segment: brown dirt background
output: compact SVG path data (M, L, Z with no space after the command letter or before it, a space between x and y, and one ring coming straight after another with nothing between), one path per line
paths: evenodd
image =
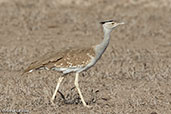
M102 113L121 114L171 114L171 0L93 0L7 0L0 0L0 107L1 113L18 110L24 111L25 110L32 114L52 114L56 113L60 114L67 113L80 114L78 113L89 114L87 113L96 114ZM103 33L99 21L113 19L125 22L126 24L117 28L112 32L112 36L110 44L100 61L92 68L80 75L80 86L85 99L89 105L93 105L93 109L84 108L74 87L74 74L69 74L60 87L60 92L65 96L65 100L58 93L55 102L55 106L50 105L50 100L56 85L58 78L60 74L53 71L38 71L21 76L21 71L25 68L35 59L45 54L50 51L60 50L66 47L85 46L90 46L99 43L103 37Z

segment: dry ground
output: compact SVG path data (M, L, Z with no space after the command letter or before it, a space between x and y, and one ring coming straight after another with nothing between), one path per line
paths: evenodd
M85 114L89 113L130 114L171 114L171 0L93 0L7 0L0 0L0 111L3 113L13 111L27 111L32 114L52 114L56 113L60 114L69 113L77 114L81 113ZM45 54L50 51L60 50L66 47L89 46L99 43L103 37L102 29L98 22L103 20L114 19L125 22L126 24L115 29L112 33L112 38L109 47L99 62L92 68L80 76L80 87L87 103L93 106L91 110L83 107L78 94L74 86L74 74L69 74L60 87L60 92L65 96L65 101L59 93L55 100L55 106L52 106L49 101L55 88L57 80L60 74L53 71L38 71L21 76L21 71L25 68L35 59Z

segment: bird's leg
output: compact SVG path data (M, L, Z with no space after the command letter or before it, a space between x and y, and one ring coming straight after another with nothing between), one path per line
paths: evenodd
M76 87L82 102L84 106L90 108L92 106L87 105L80 90L78 82L79 73L76 73L75 81L75 85Z
M60 76L58 80L58 82L55 90L51 99L51 100L52 105L55 98L57 92L59 88L60 84L64 78L63 76Z

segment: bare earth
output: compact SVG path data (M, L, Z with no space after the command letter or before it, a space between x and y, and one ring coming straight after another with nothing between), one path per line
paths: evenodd
M66 113L79 114L81 113L86 114L90 113L93 114L105 113L112 114L171 114L171 0L82 0L0 0L0 113L17 112L27 112L33 114L62 114ZM75 74L68 75L60 87L60 92L64 95L65 99L58 92L55 102L55 106L51 105L50 101L58 79L61 74L54 71L37 71L21 76L21 72L33 61L49 52L61 50L67 47L82 47L91 46L100 42L104 36L99 21L107 20L113 19L125 22L126 24L115 29L112 33L110 45L98 63L92 68L81 74L79 83L84 97L88 104L94 107L92 109L88 109L83 106L74 85Z

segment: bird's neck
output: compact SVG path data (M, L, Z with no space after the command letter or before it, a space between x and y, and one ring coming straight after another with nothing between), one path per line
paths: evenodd
M104 38L102 42L96 46L96 50L97 54L99 57L103 54L107 47L109 43L110 39L110 34L112 30L104 29L103 28L104 34Z

